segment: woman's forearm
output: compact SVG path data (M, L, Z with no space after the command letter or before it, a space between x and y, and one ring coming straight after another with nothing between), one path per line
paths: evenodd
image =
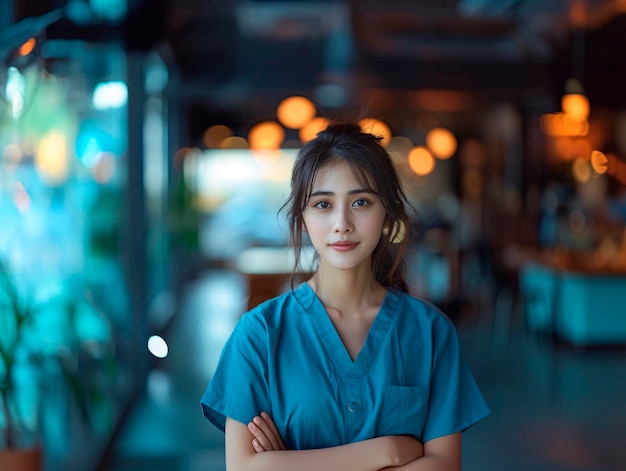
M448 460L435 456L425 456L402 466L394 467L386 467L378 471L461 471L460 462L459 464L453 463Z
M461 471L461 433L456 433L427 442L424 446L424 455L421 457L402 466L396 467L387 467L378 471Z
M421 455L421 448L415 446L416 440L410 437L380 437L344 445L328 448L308 450L290 450L268 451L260 453L255 452L251 444L253 438L245 424L227 419L226 430L226 463L227 471L369 471L377 471L388 466L398 466L411 462Z
M328 448L308 450L294 450L272 451L251 455L241 462L242 468L227 466L228 471L254 470L259 471L335 471L378 471L381 467L392 465L392 457L386 455L386 451L379 441L373 440L367 440L350 444Z

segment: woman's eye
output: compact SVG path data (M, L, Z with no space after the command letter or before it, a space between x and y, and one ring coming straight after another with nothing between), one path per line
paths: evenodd
M324 201L320 201L314 205L315 208L322 209L327 209L331 206L330 205L328 202Z
M369 205L369 201L368 201L364 199L358 199L352 204L356 207L363 207Z

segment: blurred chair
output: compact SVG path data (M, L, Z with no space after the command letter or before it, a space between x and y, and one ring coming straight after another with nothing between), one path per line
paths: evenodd
M521 268L520 273L520 292L523 308L524 322L525 326L529 333L538 335L544 337L549 337L554 335L554 308L556 300L555 294L557 279L552 269L545 266L532 263L528 263Z

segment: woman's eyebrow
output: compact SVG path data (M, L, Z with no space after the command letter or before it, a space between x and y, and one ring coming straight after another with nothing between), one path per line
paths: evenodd
M355 189L348 192L348 194L352 195L355 194L367 193L368 194L378 195L378 192L375 191L371 188L357 188L359 189Z
M370 188L356 188L358 189L349 190L348 195L362 194L365 193L376 195L379 194ZM336 194L334 192L321 190L310 193L310 197L319 196L332 196Z

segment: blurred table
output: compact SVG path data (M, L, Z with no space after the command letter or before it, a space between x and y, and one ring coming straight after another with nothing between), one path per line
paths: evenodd
M563 263L565 259L541 258L537 257L523 265L520 271L520 287L525 303L525 312L527 327L538 333L551 335L570 344L580 346L626 344L626 270L581 263Z
M262 302L278 295L290 288L290 279L294 266L294 261L293 249L289 247L254 247L243 251L235 260L235 269L248 278L248 299L247 308L251 309ZM298 274L307 279L313 271L315 253L312 248L306 247L302 249L301 260L302 271Z

